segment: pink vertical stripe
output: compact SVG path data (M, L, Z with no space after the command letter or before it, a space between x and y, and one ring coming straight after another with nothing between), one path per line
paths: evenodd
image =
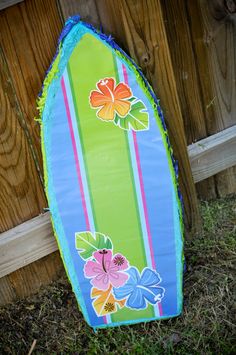
M84 212L86 222L86 226L88 231L90 230L90 226L87 208L86 205L84 192L81 173L76 145L72 122L69 106L66 91L64 79L62 76L61 83L62 91L63 93L66 110L68 121L69 127L72 143L75 160L76 169L78 178L79 185L81 193L82 204Z
M137 139L135 131L132 131L134 143L135 151L136 158L138 171L140 186L142 198L142 202L143 206L145 219L148 237L149 247L150 247L150 251L152 263L153 270L154 269L156 268L155 263L153 250L151 236L150 228L148 220L148 215L146 202L144 188L143 180L142 175L140 159L139 155Z
M83 186L81 173L78 156L75 139L72 122L69 106L68 100L67 97L65 84L63 76L61 80L61 85L65 104L68 121L69 127L72 143L75 160L76 168L78 179L80 189L81 193L82 204L84 212L86 223L86 227L88 231L90 230L90 226L87 208L86 205L85 196ZM108 324L106 316L103 316L103 320L104 324Z
M125 84L129 85L128 84L128 76L125 65L123 64L122 63L123 77L124 75Z
M146 201L144 189L144 187L142 175L141 166L138 148L136 133L137 132L133 131L132 132L134 143L135 152L137 164L139 178L141 193L142 197L142 201L144 212L145 219L147 232L148 236L148 239L152 263L153 270L154 269L156 268L155 263L153 250L152 243L150 228L148 220L148 215Z
M153 250L151 234L148 218L147 206L146 201L144 187L142 174L141 167L140 159L139 155L137 139L135 131L132 131L133 138L135 151L136 158L138 171L140 186L141 193L142 197L142 201L144 212L146 226L150 251L151 258L152 264L152 268L156 270L154 255ZM126 68L122 63L123 74L125 82L128 86L128 75L126 69ZM161 317L162 313L163 315L161 302L159 304L158 302L159 313Z

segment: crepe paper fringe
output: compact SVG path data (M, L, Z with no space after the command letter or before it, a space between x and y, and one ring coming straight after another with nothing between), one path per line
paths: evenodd
M63 44L65 38L74 26L80 22L85 27L93 32L102 40L115 50L115 52L120 58L124 60L127 65L134 69L134 73L140 85L148 96L153 107L156 118L157 123L161 122L161 127L160 127L164 143L166 148L169 153L168 160L170 159L171 174L175 188L178 204L178 210L180 221L180 225L182 241L184 240L184 231L183 216L184 212L183 199L179 187L179 181L178 161L174 159L172 146L171 148L163 113L159 103L160 101L156 96L151 86L143 74L140 68L116 43L111 35L108 36L95 28L90 24L81 21L79 14L71 17L67 20L59 38L57 48L51 64L46 73L46 76L43 83L41 92L39 94L37 102L37 108L39 112L39 117L35 118L35 120L42 124L42 120L43 112L47 96L49 86L58 73ZM48 179L46 165L46 161L44 141L44 137L42 133L42 144L44 167L45 182L44 182L46 194L48 198ZM68 274L65 262L60 249L60 251L63 261L67 274ZM56 223L52 221L54 232L57 237L55 227ZM182 253L182 270L184 263L184 256ZM126 324L137 323L136 321L129 322ZM100 328L110 326L106 324ZM124 325L124 322L120 323ZM158 115L156 115L157 111Z
M42 89L38 97L37 102L37 109L39 112L39 117L34 120L38 122L41 124L42 122L42 116L47 96L48 88L53 79L55 78L58 71L58 67L60 59L61 50L62 42L59 42L57 49L57 53L54 57L52 62L48 70L45 78L43 84Z

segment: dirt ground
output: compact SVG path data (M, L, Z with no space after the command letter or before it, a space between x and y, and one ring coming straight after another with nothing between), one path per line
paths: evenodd
M201 212L204 223L204 228L201 234L185 241L186 271L184 277L184 310L182 316L174 319L153 322L104 330L100 330L96 333L86 324L79 310L67 279L64 277L43 289L38 293L28 298L9 305L0 310L0 354L28 354L33 343L33 354L158 354L236 354L236 221L236 196L232 196L226 199L220 199L210 202L201 202Z

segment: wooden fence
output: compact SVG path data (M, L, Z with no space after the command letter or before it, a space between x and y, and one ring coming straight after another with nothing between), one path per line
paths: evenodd
M42 214L43 210L47 205L43 187L42 160L40 146L39 128L33 118L36 114L36 98L46 71L54 55L58 36L62 28L64 19L71 15L79 13L82 19L98 27L102 26L104 32L113 36L121 47L133 57L145 73L161 101L175 155L179 162L180 174L180 182L185 204L186 227L196 229L200 222L198 210L197 196L208 199L236 192L236 119L236 1L212 0L76 0L28 0L22 1L0 0L0 61L1 65L0 80L1 112L0 125L0 228L2 233L0 237L0 303L5 303L17 298L26 296L62 273L62 265L52 231L48 213Z

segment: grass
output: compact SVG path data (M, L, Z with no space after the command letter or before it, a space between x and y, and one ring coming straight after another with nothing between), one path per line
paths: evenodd
M201 212L204 224L203 232L199 236L195 236L185 242L185 252L187 268L184 278L184 310L182 316L173 319L104 330L100 330L96 333L86 325L81 314L78 309L70 286L65 277L43 289L37 294L26 299L7 306L0 310L0 354L27 354L34 339L38 340L32 354L192 354L236 354L236 348L236 294L235 290L236 270L236 198L234 197L201 203Z

